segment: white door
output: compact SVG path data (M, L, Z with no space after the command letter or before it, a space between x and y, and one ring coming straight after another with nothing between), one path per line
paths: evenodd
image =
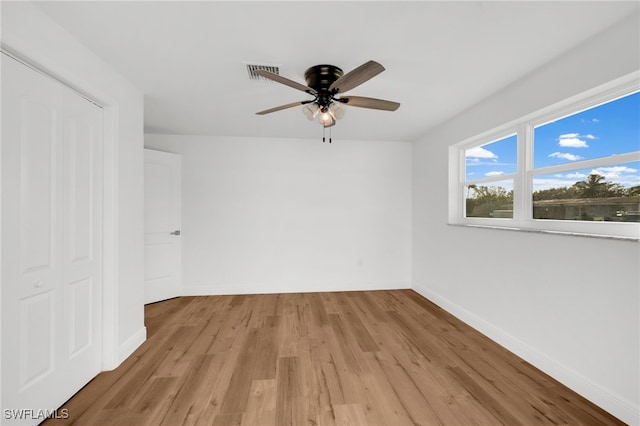
M48 411L56 409L96 375L101 365L102 219L102 109L55 81L2 54L2 338L2 417L7 424L39 424Z
M145 191L145 304L151 303L175 297L182 295L181 264L181 156L177 154L145 149L145 163L144 167Z

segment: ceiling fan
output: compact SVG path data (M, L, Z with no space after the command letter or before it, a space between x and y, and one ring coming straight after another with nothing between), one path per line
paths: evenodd
M316 65L306 70L304 75L307 85L302 84L265 70L256 70L255 74L307 93L315 98L314 99L295 102L264 110L256 113L258 115L263 115L297 106L304 105L303 112L310 121L317 117L320 124L325 128L333 126L344 114L343 105L379 110L394 111L399 108L400 103L386 100L357 96L345 96L341 94L362 84L386 69L380 64L371 60L345 74L339 67L332 65Z

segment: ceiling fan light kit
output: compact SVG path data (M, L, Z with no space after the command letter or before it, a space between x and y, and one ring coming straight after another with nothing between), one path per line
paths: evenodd
M341 119L345 113L344 105L388 111L396 111L401 103L379 99L355 96L337 96L362 84L383 71L385 67L374 61L369 61L346 74L339 67L331 65L318 65L311 67L305 71L306 86L266 70L256 70L255 74L305 92L314 97L314 99L290 103L258 112L256 114L263 115L297 106L303 105L302 111L308 120L314 120L316 117L323 128L334 126L337 120Z

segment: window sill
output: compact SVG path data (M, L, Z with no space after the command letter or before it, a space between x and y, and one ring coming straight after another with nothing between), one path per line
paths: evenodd
M460 223L447 223L451 226L455 226L473 228L479 228L512 231L546 234L570 236L575 237L582 237L602 239L616 240L632 242L640 242L640 237L630 237L606 235L584 233L565 231L546 230L525 228L485 225Z

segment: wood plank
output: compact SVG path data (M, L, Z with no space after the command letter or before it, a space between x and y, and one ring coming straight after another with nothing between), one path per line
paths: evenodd
M341 404L333 407L335 415L336 424L347 426L365 426L369 424L365 414L365 410L361 404Z
M180 388L175 397L171 400L166 413L161 424L168 426L189 423L188 418L196 416L197 411L203 406L202 400L205 399L206 391L208 384L206 379L209 377L216 355L198 355L192 360L187 378Z
M372 364L384 374L391 388L414 424L444 424L438 416L429 398L423 395L412 376L398 360L397 358L387 359L383 358L383 354L372 355L369 359Z
M216 416L213 423L213 426L242 426L243 413L231 413L229 414L221 414Z
M486 407L495 418L501 423L507 425L519 425L523 423L516 418L510 411L509 408L504 406L501 401L499 401L492 397L485 389L486 383L481 384L475 381L460 368L458 367L451 367L451 370L474 398L478 400L482 406Z
M276 339L277 331L274 327L265 327L257 331L257 340L256 344L257 348L256 361L253 377L254 380L269 379L275 379L276 375L278 359L278 343Z
M379 350L378 346L366 327L361 320L352 307L347 297L341 297L339 302L341 309L341 315L344 319L345 328L349 330L350 334L355 338L362 352L375 352Z
M343 319L338 314L329 314L329 319L332 330L332 336L335 341L335 349L336 353L340 353L346 364L346 368L351 372L359 376L363 372L362 365L359 361L357 355L359 352L359 348L351 343L354 342L346 332L346 325Z
M278 381L275 378L270 380L254 380L251 386L249 398L245 415L242 421L242 426L253 426L257 425L268 426L276 426L275 407L276 407L277 385Z
M135 397L131 407L131 412L146 416L152 415L158 411L158 401L166 401L166 405L170 400L171 392L175 387L178 377L162 377L150 380L148 388L147 388L142 391Z
M299 366L297 357L283 357L278 360L278 371L275 421L278 426L298 426L306 423L303 416L302 409L302 393L303 391Z
M239 368L235 369L221 407L221 414L244 412L248 401L251 383L254 379L255 366L259 355L257 351L259 335L257 329L250 329L241 349L239 355L238 362Z

